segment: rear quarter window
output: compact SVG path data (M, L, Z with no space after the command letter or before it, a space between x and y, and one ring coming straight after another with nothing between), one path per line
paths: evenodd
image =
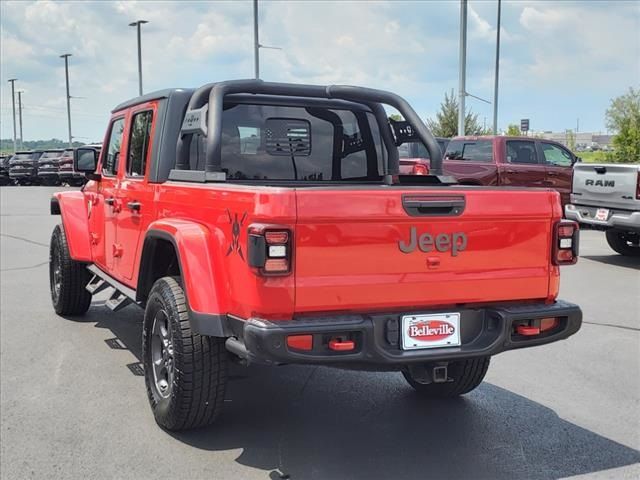
M445 159L452 160L458 160L476 162L493 162L493 142L490 140L452 140L447 147L445 155Z

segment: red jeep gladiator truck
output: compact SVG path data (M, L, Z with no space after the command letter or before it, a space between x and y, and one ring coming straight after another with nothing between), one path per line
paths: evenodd
M578 225L563 219L557 191L459 186L441 173L441 154L437 142L406 101L390 92L347 86L313 86L238 80L209 84L197 89L175 89L146 94L115 107L99 157L92 147L75 150L74 165L91 179L82 190L54 194L50 210L63 218L51 236L50 277L52 304L59 315L81 315L89 308L93 295L109 287L108 307L115 311L132 302L144 308L143 361L148 396L156 421L165 428L175 430L210 424L223 407L228 363L309 364L402 372L409 384L424 396L451 397L470 392L483 381L491 356L507 350L539 345L567 338L581 327L580 307L558 299L559 266L577 261ZM430 176L399 176L398 146L410 124L433 158ZM407 119L402 125L390 126L383 104L396 108Z

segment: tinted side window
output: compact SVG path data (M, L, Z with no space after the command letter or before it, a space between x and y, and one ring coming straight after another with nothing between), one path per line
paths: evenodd
M572 157L570 153L564 149L556 145L542 142L540 144L544 157L546 163L559 166L572 166Z
M102 169L103 174L109 176L113 176L117 174L118 165L124 130L124 118L119 118L112 122L110 133L107 145L103 156Z
M506 141L507 149L507 162L517 164L538 164L538 161L534 141L522 141L518 140L516 141Z
M478 140L474 141L466 140L452 140L449 144L446 151L445 158L451 160L459 160L479 162L493 162L493 144L491 140Z
M152 111L143 111L135 114L133 117L130 136L128 161L127 168L127 176L140 177L144 176L150 137L153 113Z

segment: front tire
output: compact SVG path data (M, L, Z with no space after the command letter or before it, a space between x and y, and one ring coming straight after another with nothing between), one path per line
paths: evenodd
M180 430L210 425L220 413L223 405L227 379L227 353L224 345L225 339L200 335L191 331L186 300L183 289L175 277L163 277L156 281L152 288L146 305L143 332L143 360L148 398L157 423L168 430Z
M49 268L51 297L54 309L58 315L82 315L87 311L91 303L92 295L85 288L89 280L89 273L86 269L86 265L71 258L64 230L61 225L57 225L53 231L50 244L50 253Z
M490 357L481 357L479 358L467 359L449 363L448 368L448 376L452 381L441 383L432 383L426 384L420 383L413 378L408 370L402 372L405 379L417 392L426 397L437 398L453 398L470 392L480 385L486 375L490 361Z
M606 240L610 247L616 252L624 256L639 257L640 255L640 233L627 232L615 229L606 230Z

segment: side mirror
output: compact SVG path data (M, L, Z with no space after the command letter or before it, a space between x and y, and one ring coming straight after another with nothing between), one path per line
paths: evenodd
M94 173L97 167L97 151L93 148L87 148L81 147L74 150L74 169L79 172L88 173Z
M578 156L575 156L573 160L572 165L576 163L578 163L582 162L582 158Z
M100 175L95 173L98 161L98 155L96 149L88 147L79 147L74 150L74 155L73 159L75 171L85 173L88 178L95 180L99 179Z

